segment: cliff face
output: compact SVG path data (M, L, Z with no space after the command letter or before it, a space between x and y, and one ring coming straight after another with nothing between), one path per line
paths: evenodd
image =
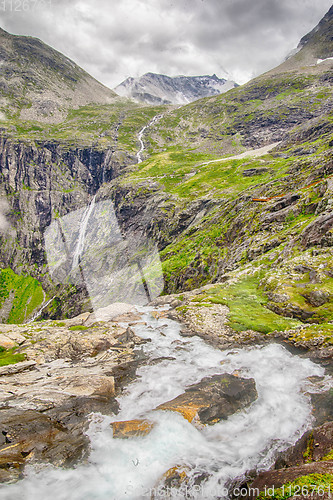
M28 274L38 279L46 291L52 295L56 293L54 287L59 284L51 282L48 272L44 238L46 228L56 219L68 213L86 206L103 181L112 178L114 173L112 156L108 150L102 151L92 148L82 148L68 147L55 142L26 144L2 137L0 143L0 175L1 179L0 198L7 201L2 203L2 211L6 224L0 236L1 253L0 258L1 265L5 268L9 267L19 274ZM81 306L78 304L74 309L79 311Z

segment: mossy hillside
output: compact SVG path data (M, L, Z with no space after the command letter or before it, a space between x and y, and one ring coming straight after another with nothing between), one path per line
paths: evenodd
M326 322L318 325L317 324L313 324L309 326L304 326L296 331L290 333L289 339L293 344L304 345L311 345L316 348L320 346L328 347L333 345L333 324Z
M150 122L152 118L165 109L164 107L140 106L129 100L123 99L117 99L112 104L106 105L91 104L74 109L69 109L66 118L60 123L52 124L35 121L23 120L16 116L12 117L4 117L0 122L0 127L3 134L13 139L30 143L36 141L50 141L79 146L93 146L97 149L102 150L112 146L133 153L140 148L137 137L140 130Z
M272 257L268 254L272 248L280 246L283 252L283 246L290 236L300 234L314 219L314 214L305 212L309 199L308 195L300 190L300 200L298 208L291 208L289 213L284 214L284 221L278 223L278 232L272 230L273 224L263 225L267 211L274 203L278 202L279 198L273 199L263 203L253 201L251 190L244 193L240 197L230 201L226 201L218 207L211 209L208 215L202 218L198 224L181 234L176 240L161 251L163 265L167 281L177 272L182 273L199 254L198 264L209 267L209 277L214 279L214 265L220 268L223 261L227 267L235 258L238 262L257 261L263 254L267 255L259 263L269 265ZM194 284L200 286L199 282Z
M228 157L219 160L216 156L190 151L170 151L154 155L131 171L123 180L123 184L134 184L143 180L148 180L152 182L157 182L162 190L177 197L191 200L199 197L230 198L253 186L267 185L268 182L285 176L295 160L292 156L290 159L275 158L271 155L266 155L261 158L228 159ZM248 176L242 173L250 169L255 169L258 173Z
M229 310L228 319L228 323L230 327L237 331L253 330L263 333L268 334L274 331L283 331L300 326L299 322L288 318L284 318L272 312L265 307L268 301L259 284L260 280L258 276L250 276L238 280L237 282L229 285L217 285L206 290L191 301L201 303L222 304L228 306Z
M301 252L295 247L291 256L278 266L273 266L266 274L262 281L265 292L271 298L270 307L274 310L284 311L290 305L294 306L294 311L288 311L296 317L303 317L307 322L324 324L328 322L333 322L333 290L332 249L323 247L322 249L311 249ZM331 328L327 324L328 332L328 341L330 337ZM300 338L307 332L301 332L296 336ZM307 333L312 335L316 332L310 329ZM323 335L326 336L325 329Z
M41 306L44 300L45 296L42 286L38 281L30 276L24 275L20 276L16 274L10 269L0 269L0 308L6 307L8 311L5 318L1 318L9 323L22 323L37 309Z
M221 95L202 99L174 111L160 121L158 129L152 129L149 133L150 140L156 151L165 147L176 146L183 150L185 144L204 151L222 154L228 146L230 153L238 153L242 151L242 146L249 145L253 147L266 143L270 135L272 143L275 139L271 132L264 134L265 130L269 130L274 122L281 129L292 129L296 124L315 117L325 115L329 110L328 102L333 97L329 81L320 78L320 74L299 75L290 73L270 76L263 76L254 80L243 86ZM232 137L233 141L228 140Z

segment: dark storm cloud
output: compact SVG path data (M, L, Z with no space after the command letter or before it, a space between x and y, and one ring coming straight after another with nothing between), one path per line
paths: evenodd
M295 47L302 36L313 28L331 6L331 0L232 0L120 0L47 0L43 8L41 0L35 6L27 11L17 12L10 11L10 0L5 0L8 8L0 10L1 26L11 32L37 36L74 60L95 77L112 87L128 76L138 76L149 71L170 74L200 74L215 73L222 77L225 71L237 81L242 82L280 63L289 51Z

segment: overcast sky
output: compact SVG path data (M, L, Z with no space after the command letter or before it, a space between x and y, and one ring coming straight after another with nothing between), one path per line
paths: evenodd
M332 5L332 0L1 0L0 5L0 22L2 28L12 33L36 36L72 59L105 85L113 87L129 76L139 76L147 72L163 73L172 76L181 74L188 75L216 74L220 77L227 76L241 83L279 64L298 43L299 39L316 25Z

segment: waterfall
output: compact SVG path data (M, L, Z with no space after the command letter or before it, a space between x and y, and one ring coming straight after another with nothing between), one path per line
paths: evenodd
M94 210L96 195L94 195L93 199L84 211L80 223L79 234L76 247L73 256L72 270L78 266L79 262L84 250L85 240L86 231L89 220L93 210Z
M138 135L138 139L140 143L140 149L137 154L137 162L138 164L142 162L142 154L145 149L144 143L142 139L144 134L146 130L154 124L164 116L164 114L160 114L162 115L157 115L146 125L141 129Z
M41 314L46 307L51 303L54 298L53 296L52 298L47 301L46 303L42 304L41 308L34 314L32 318L27 321L26 323L29 324L35 321Z

